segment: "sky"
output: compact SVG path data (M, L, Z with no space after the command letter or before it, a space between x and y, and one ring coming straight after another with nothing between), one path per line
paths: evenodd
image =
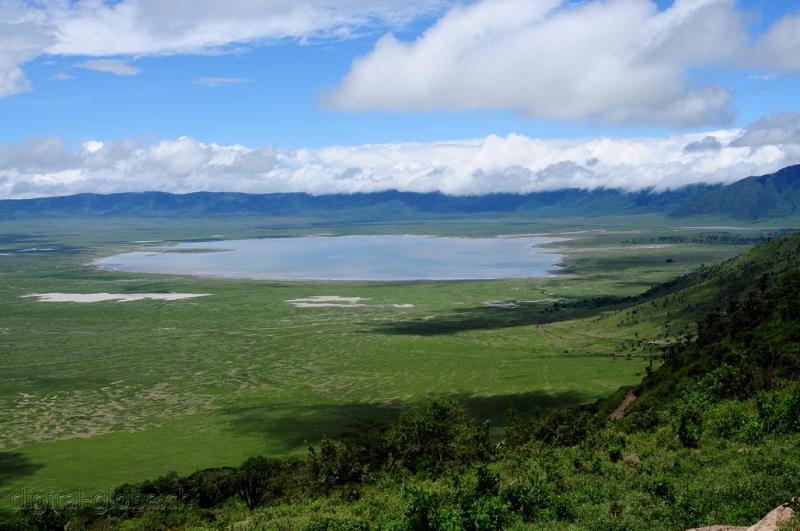
M0 198L23 198L87 192L106 193L143 190L344 193L393 189L454 194L523 193L564 188L674 189L694 182L726 183L800 162L800 1L796 0L205 0L0 0Z

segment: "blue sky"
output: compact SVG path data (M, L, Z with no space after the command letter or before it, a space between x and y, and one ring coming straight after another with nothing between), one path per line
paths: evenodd
M800 113L800 42L785 37L800 27L800 5L794 0L730 0L618 0L575 2L506 0L485 0L460 3L448 0L417 0L397 9L367 0L266 1L260 12L243 0L189 2L188 15L171 26L163 21L182 14L152 0L22 2L0 0L0 13L7 21L0 29L0 145L17 146L55 138L70 163L55 170L90 170L74 167L75 151L87 142L134 142L139 149L187 137L202 145L243 146L293 152L339 146L460 141L518 134L529 139L587 141L599 138L664 140L740 130L778 113ZM648 33L606 46L605 38L644 25L663 30L662 43L648 43ZM5 178L8 196L17 180L34 177L0 157L0 184ZM794 150L782 148L781 157L751 159L746 168L792 162ZM608 78L583 72L601 62L610 62ZM591 38L596 19L600 41L572 50L572 43ZM510 162L534 172L545 169L524 160ZM573 28L576 34L559 41L558 28ZM434 163L420 154L420 160L390 161L394 164ZM637 41L653 47L638 55ZM213 24L230 16L228 28ZM549 4L543 12L530 6ZM240 31L252 19L259 23Z
M526 117L513 110L441 112L351 112L326 109L319 104L320 93L335 86L347 73L354 58L370 53L381 33L380 28L363 37L303 44L291 39L275 43L251 43L225 53L211 55L193 54L133 58L130 62L140 69L139 75L126 77L76 68L87 57L40 56L23 66L34 90L0 99L0 122L14 126L0 128L0 142L16 142L25 138L57 135L73 143L95 138L112 139L135 137L153 140L188 135L208 142L274 145L284 148L319 147L324 145L446 140L518 133L536 137L573 137L603 135L659 135L672 128L644 125L620 127L594 124L583 121L560 121ZM733 125L742 126L774 111L800 111L800 77L796 74L704 68L692 74L695 81L713 79L733 91L733 107L738 111ZM754 0L739 3L743 10L750 11L748 22L752 31L760 31L799 6L794 1ZM412 41L434 21L428 16L395 32L401 40ZM240 84L210 87L195 83L198 78L214 76L247 79ZM75 79L53 79L60 74L67 74ZM776 78L760 79L752 77L759 74ZM672 3L663 1L658 4L666 8Z

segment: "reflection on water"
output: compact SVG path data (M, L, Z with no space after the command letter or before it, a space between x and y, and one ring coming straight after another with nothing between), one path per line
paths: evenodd
M539 237L465 238L394 235L384 236L307 237L184 243L174 247L151 251L126 253L99 260L94 264L100 267L131 272L181 274L238 278L284 280L441 280L545 277L552 273L561 259L559 254L537 246L554 240Z

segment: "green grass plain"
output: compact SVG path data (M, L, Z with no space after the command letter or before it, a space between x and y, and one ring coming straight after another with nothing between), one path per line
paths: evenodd
M360 417L388 418L421 397L445 393L460 397L474 413L502 427L503 414L511 407L521 410L591 401L643 378L647 353L631 346L631 338L656 338L662 331L662 322L626 320L623 312L576 308L553 311L552 301L501 309L485 305L490 301L559 299L565 302L610 295L625 296L641 293L653 284L741 253L748 245L723 245L692 242L663 246L653 242L662 236L730 233L748 237L768 228L745 230L684 228L695 223L643 217L547 221L511 220L464 220L396 224L326 225L303 220L64 220L0 223L0 254L0 279L0 507L10 508L19 492L60 493L88 499L126 481L136 481L174 471L187 474L199 468L237 464L252 454L279 456L304 454L306 441L314 442ZM560 234L569 239L555 245L566 253L566 273L548 279L440 282L265 282L106 272L85 265L94 258L138 247L137 241L290 236L318 233L484 235L524 233ZM47 292L176 292L209 293L211 297L172 302L41 303L22 295ZM285 301L315 295L364 297L368 306L348 308L296 308ZM23 248L54 248L58 251L12 253ZM414 304L413 308L395 308L391 304Z

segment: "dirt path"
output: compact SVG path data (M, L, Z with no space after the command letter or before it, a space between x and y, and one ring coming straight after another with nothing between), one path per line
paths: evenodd
M617 407L608 417L612 420L619 420L624 416L628 406L632 402L636 399L636 393L635 389L630 389L623 400Z

